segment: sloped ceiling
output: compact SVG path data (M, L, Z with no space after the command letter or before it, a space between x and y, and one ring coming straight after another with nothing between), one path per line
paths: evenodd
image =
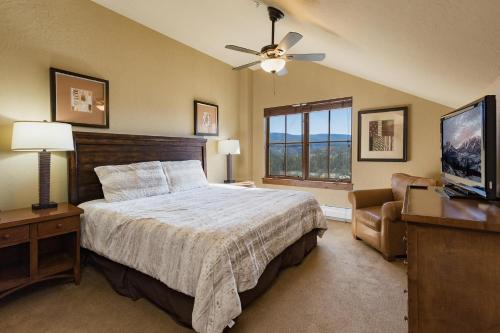
M225 44L234 44L257 50L270 42L270 23L268 19L266 5L273 4L285 12L285 18L277 23L276 36L279 41L288 31L298 31L305 37L292 49L293 53L325 52L328 57L320 64L339 70L452 107L457 107L479 97L500 75L500 2L496 0L275 0L266 1L232 0L93 0L97 3L144 25L233 66L253 61L256 57L224 49Z

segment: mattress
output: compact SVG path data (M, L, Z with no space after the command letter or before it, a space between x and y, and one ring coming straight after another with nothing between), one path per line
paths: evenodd
M108 203L103 200L95 200L79 205L85 211L82 217L82 246L104 257L137 270L162 282L170 288L193 297L192 327L199 332L222 332L241 312L241 302L238 294L254 287L269 262L289 246L313 229L319 229L320 237L326 228L326 222L318 203L310 193L305 192L247 188L223 185L211 185L206 187L180 192L120 202Z

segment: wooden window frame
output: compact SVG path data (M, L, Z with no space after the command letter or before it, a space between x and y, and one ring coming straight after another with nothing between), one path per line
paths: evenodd
M264 110L266 125L265 176L262 183L268 184L309 187L318 188L348 190L352 190L353 186L352 181L352 97L326 100L316 102L306 103L268 108ZM351 142L350 159L350 168L351 178L349 182L341 181L329 178L317 178L309 177L309 149L310 143L327 143L328 147L327 171L330 172L330 147L332 142ZM302 142L295 143L296 144L302 143L302 176L287 176L287 144L294 144L294 143L287 143L287 119L285 116L285 135L284 142L270 143L270 117L275 116L284 116L293 114L302 114ZM328 141L309 141L309 113L316 111L330 111L337 108L351 107L351 141L330 140L331 130L331 111L328 115ZM285 175L270 175L269 154L271 145L284 145L284 171Z

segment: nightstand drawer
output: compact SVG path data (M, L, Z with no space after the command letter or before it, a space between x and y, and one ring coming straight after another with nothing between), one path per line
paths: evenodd
M25 226L15 227L3 229L0 230L0 248L6 246L13 245L29 241L29 226Z
M79 230L79 223L80 221L78 216L74 216L76 217L71 217L60 219L50 221L41 223L38 224L38 237L43 237L61 234Z

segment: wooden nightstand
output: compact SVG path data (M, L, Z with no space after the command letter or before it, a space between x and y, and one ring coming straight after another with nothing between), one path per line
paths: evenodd
M0 298L5 296L19 289L40 281L57 278L73 278L77 285L80 281L80 215L83 210L67 203L60 203L57 208L34 210L27 208L0 212Z
M231 183L229 184L231 185L245 187L250 188L254 188L256 187L254 182L252 181L237 181L239 182Z

